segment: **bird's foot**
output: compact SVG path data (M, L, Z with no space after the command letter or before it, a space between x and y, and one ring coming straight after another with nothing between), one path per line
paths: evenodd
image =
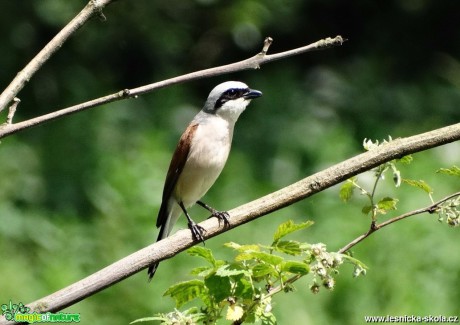
M188 226L190 230L192 233L192 235L195 240L203 242L204 245L204 239L203 235L206 233L205 229L194 222L190 220L190 221L188 224Z
M225 227L228 227L230 224L229 220L230 216L228 212L226 211L219 211L213 208L201 201L197 201L197 205L198 204L209 211L213 215L210 217L216 217L218 220L223 222Z
M212 216L210 217L216 217L218 220L223 222L225 227L227 227L230 225L230 221L229 220L230 216L228 212L226 211L222 211L214 210L214 208L212 212L211 210Z

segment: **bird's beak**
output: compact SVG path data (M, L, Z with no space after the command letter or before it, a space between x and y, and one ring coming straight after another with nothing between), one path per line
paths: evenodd
M246 99L252 99L257 98L261 96L262 96L262 92L261 92L257 90L252 89L248 89L248 91L242 96Z

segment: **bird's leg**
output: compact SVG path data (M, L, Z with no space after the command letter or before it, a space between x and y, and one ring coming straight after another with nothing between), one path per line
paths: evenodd
M188 221L188 226L192 233L192 235L195 239L200 241L204 243L204 240L203 235L205 231L205 229L194 222L189 215L182 202L179 202L179 205L183 211Z
M210 212L211 212L212 216L217 218L223 222L225 226L229 226L230 224L229 220L230 216L227 211L219 211L211 207L205 203L201 201L200 201L195 202Z

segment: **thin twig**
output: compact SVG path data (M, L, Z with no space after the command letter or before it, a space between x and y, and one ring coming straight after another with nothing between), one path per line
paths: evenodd
M13 103L10 105L6 123L8 125L12 124L13 119L16 111L16 109L18 105L21 101L19 98L15 97L13 100Z
M0 138L2 138L28 128L71 114L112 102L124 99L135 97L162 88L176 84L209 77L226 74L234 72L252 69L258 69L261 65L284 58L312 51L338 46L343 43L343 39L340 35L333 38L328 38L321 40L303 47L271 55L265 55L272 41L272 38L266 38L261 52L250 58L241 61L226 65L194 72L136 88L124 90L63 109L18 123L10 125L0 129Z
M387 220L379 224L373 224L367 232L360 236L356 238L352 241L339 250L338 253L344 253L353 247L357 244L365 239L378 230L391 224L406 218L416 215L424 213L434 213L439 207L443 203L450 199L455 197L460 196L460 191L450 195L424 208L419 209L411 211L393 218Z
M410 154L446 144L460 139L460 123L406 138L400 138L337 164L286 187L249 203L245 204L230 211L229 226L224 228L214 217L199 224L206 230L204 238L208 239L233 228L283 208L348 179L353 176L376 167L391 160ZM55 312L72 305L112 285L121 281L146 268L153 263L170 258L196 244L189 230L184 229L165 239L142 249L71 285L36 301L27 305L33 310L39 309L43 312ZM12 324L5 321L4 318L0 317L0 324Z
M92 0L81 10L79 14L66 25L41 51L21 70L7 87L0 95L0 112L6 108L13 99L37 71L49 60L52 55L60 49L66 40L82 26L94 15L101 15L102 9L114 0Z

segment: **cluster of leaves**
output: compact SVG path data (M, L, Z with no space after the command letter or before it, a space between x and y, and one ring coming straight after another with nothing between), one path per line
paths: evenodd
M434 204L432 187L423 180L417 180L402 178L400 170L398 168L398 164L410 164L413 160L412 156L408 155L401 158L390 161L379 166L373 169L375 180L370 191L359 183L357 177L353 177L349 179L342 185L339 195L344 202L348 202L352 197L356 188L363 195L367 197L369 201L362 209L363 214L371 215L373 225L379 215L383 215L392 210L396 210L399 199L386 196L378 199L376 194L380 179L384 180L387 173L391 172L394 185L399 188L402 183L422 190L427 193L432 204ZM460 223L460 197L457 195L452 198L436 206L435 212L438 213L440 221L446 220L447 224L451 226L458 226ZM363 144L364 149L368 151L391 142L393 138L389 137L389 140L384 140L381 144L377 139L374 143L372 140L364 139ZM454 166L448 169L444 168L439 169L437 173L460 177L460 168Z
M272 296L281 292L290 292L294 290L293 283L308 274L312 276L310 288L313 293L317 293L321 286L332 291L335 283L334 275L338 273L338 267L345 261L351 262L358 270L365 270L365 265L347 255L327 252L325 244L310 244L292 240L285 240L284 237L294 232L311 226L313 222L309 221L298 224L288 221L279 226L274 235L273 241L270 246L258 245L243 245L232 242L225 244L236 252L235 260L230 262L216 259L208 248L200 247L193 247L187 251L190 255L200 257L206 260L207 265L193 269L192 274L203 279L195 279L173 285L164 294L173 298L178 308L191 301L197 299L201 300L202 305L200 309L193 307L182 312L176 310L171 313L140 319L134 322L158 320L165 324L195 324L199 322L206 324L213 324L225 314L225 318L232 321L236 324L247 323L276 324L276 319L272 311ZM365 273L361 271L354 274L359 275Z
M454 227L458 227L460 224L460 196L455 196L450 199L438 205L435 212L438 213L439 218L437 219L441 222L445 220L448 225ZM460 178L460 168L456 166L451 167L453 168L442 168L437 171L437 173L444 174Z

